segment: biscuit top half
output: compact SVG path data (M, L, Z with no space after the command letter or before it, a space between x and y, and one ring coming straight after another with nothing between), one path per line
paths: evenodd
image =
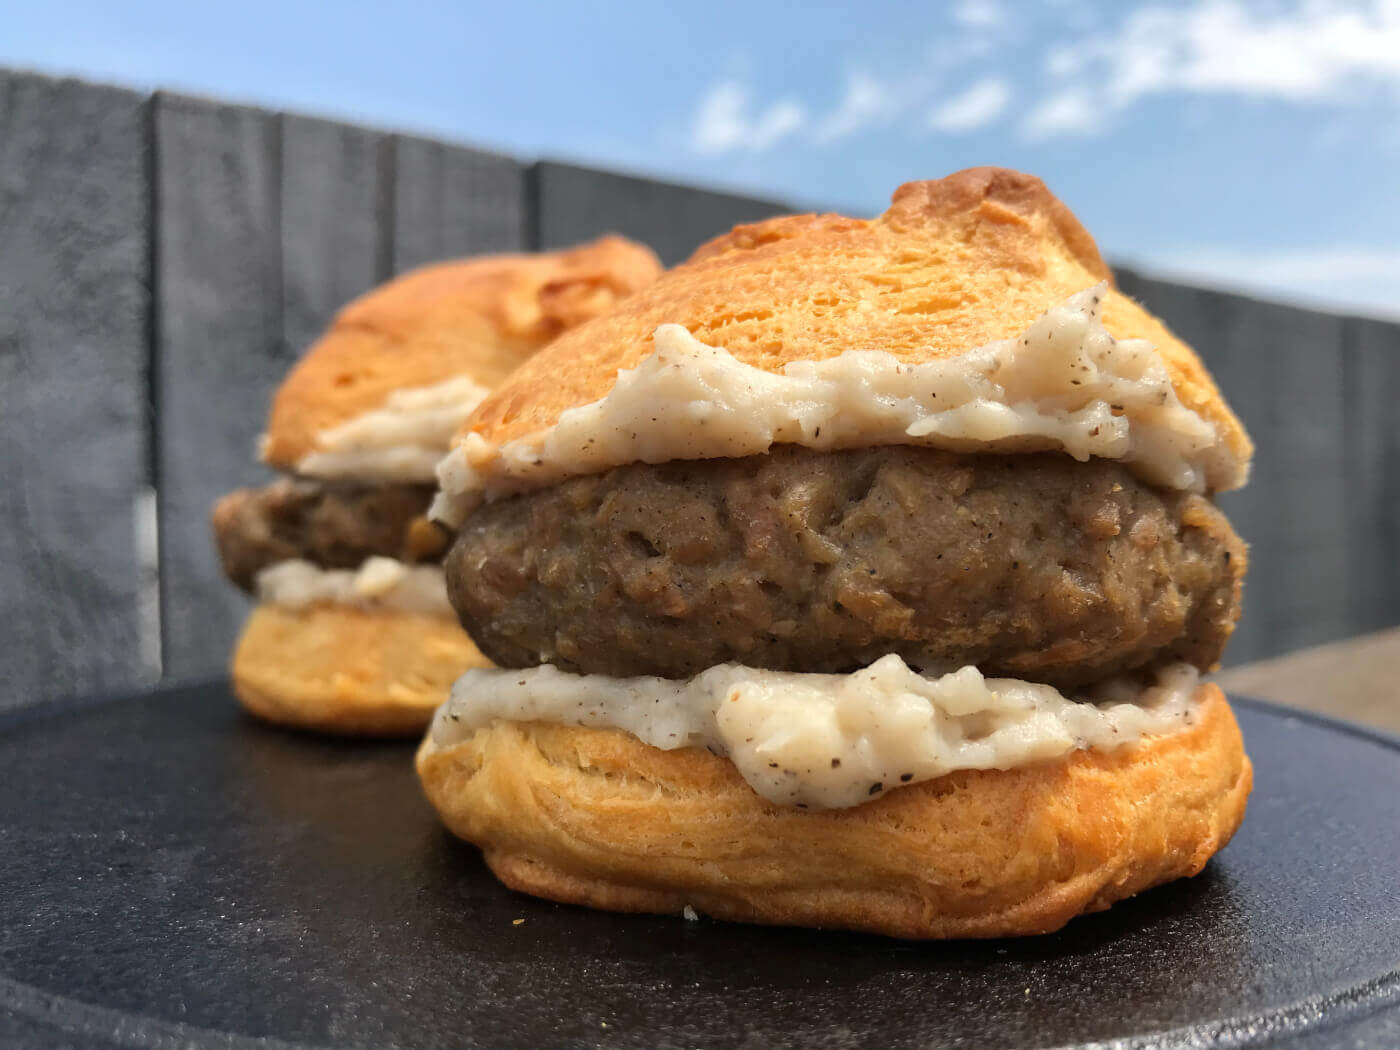
M511 374L475 412L459 439L472 432L494 447L546 430L567 410L607 396L622 369L633 369L653 352L653 335L661 324L680 324L699 342L723 349L744 364L773 373L795 362L827 360L851 350L886 352L908 364L956 357L993 342L1019 337L1046 311L1079 292L1108 281L1098 314L1113 337L1147 339L1160 355L1180 403L1213 424L1223 449L1243 464L1252 456L1251 441L1196 354L1153 315L1112 286L1112 276L1087 230L1038 178L1010 170L984 167L899 187L885 213L869 221L829 214L788 216L741 226L703 246L687 261L603 315L565 333Z
M344 422L380 408L395 391L429 387L461 376L484 388L494 387L524 360L560 334L612 308L620 300L657 279L662 266L647 247L616 235L558 252L488 256L429 265L398 277L346 305L294 368L274 397L262 456L271 465L287 471L318 447L318 436Z

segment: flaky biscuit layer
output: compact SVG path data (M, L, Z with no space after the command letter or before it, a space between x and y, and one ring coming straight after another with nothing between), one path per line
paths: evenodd
M345 735L413 735L424 730L437 706L446 701L453 681L469 668L491 666L464 632L453 620L393 610L363 610L331 603L298 609L264 603L255 608L236 647L232 664L234 690L245 707L259 717L283 725Z
M1253 775L1233 714L1218 687L1205 685L1193 727L1110 752L1082 751L1060 760L1004 771L965 771L894 791L853 809L812 812L774 805L754 794L729 761L699 749L661 751L623 732L501 721L446 749L425 740L416 764L427 796L452 832L480 846L491 869L511 888L568 903L622 911L679 913L688 905L705 915L737 921L850 929L908 938L991 937L1043 933L1160 883L1195 874L1232 837L1243 817Z
M790 362L828 360L848 350L884 351L907 363L946 359L1021 333L1048 309L1111 276L1092 239L1071 212L1035 177L1004 169L979 168L899 187L887 212L869 222L835 215L788 216L738 228L699 249L693 257L608 313L566 333L511 375L477 410L467 428L494 446L550 428L564 411L606 396L621 369L632 369L653 352L652 334L660 324L679 323L702 343L725 349L742 363L776 373ZM1102 304L1102 320L1113 336L1144 338L1155 344L1182 403L1215 424L1225 448L1241 463L1253 453L1250 441L1196 354L1140 305L1113 289Z
M518 364L563 331L611 308L617 301L654 280L662 268L649 248L616 235L568 250L535 254L496 255L434 264L406 273L348 304L292 371L275 397L268 425L264 459L280 469L289 470L316 447L317 434L383 405L390 394L401 389L426 387L463 375L483 387L494 387Z

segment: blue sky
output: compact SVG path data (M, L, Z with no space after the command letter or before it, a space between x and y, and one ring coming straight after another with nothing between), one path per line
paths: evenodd
M529 157L560 157L777 197L799 205L874 214L898 183L988 162L1039 173L1079 214L1111 257L1162 273L1340 308L1400 317L1400 0L1186 0L1142 3L1087 0L958 0L946 3L845 2L538 3L303 3L245 0L237 4L52 0L8 7L0 24L0 63L147 87L168 87L448 137Z

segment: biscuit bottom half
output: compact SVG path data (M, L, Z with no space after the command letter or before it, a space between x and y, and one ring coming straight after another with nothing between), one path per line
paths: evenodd
M468 669L491 666L454 620L393 609L363 609L326 602L298 608L262 603L255 608L237 644L232 663L233 689L245 708L265 720L293 727L344 735L403 736L419 734L429 723L434 709L447 700L453 681Z
M962 771L899 789L848 810L804 811L767 802L751 789L728 760L697 748L664 752L622 731L499 721L446 748L424 740L416 765L428 798L452 832L480 846L492 871L510 888L561 902L619 911L677 913L689 906L701 914L734 921L846 929L907 938L1000 937L1052 932L1077 915L1097 911L1155 885L1198 873L1240 826L1253 779L1234 715L1218 687L1206 683L1197 695L1200 716L1188 728L1107 751L1076 751L1063 758L1008 770Z

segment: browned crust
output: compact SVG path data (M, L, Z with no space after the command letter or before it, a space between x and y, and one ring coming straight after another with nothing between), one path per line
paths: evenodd
M662 267L647 247L615 235L570 250L529 255L498 255L433 264L402 275L347 305L294 369L276 395L269 421L264 459L287 471L314 448L318 432L380 406L394 390L431 385L464 374L486 388L498 384L515 366L561 332L611 308L617 301L655 279Z
M725 348L744 363L776 372L791 361L827 359L849 349L883 350L909 362L947 358L1020 333L1047 309L1111 276L1088 232L1038 178L1003 169L977 167L934 181L910 183L898 188L886 213L869 222L835 215L788 216L740 227L713 242L610 313L567 333L505 381L477 412L470 427L490 443L501 443L553 425L564 410L605 396L620 368L633 368L652 351L651 335L660 323L679 323L704 343ZM1102 305L1104 323L1115 336L1148 338L1161 353L1182 402L1217 424L1228 450L1244 461L1253 453L1250 441L1195 353L1137 303L1112 289Z
M497 723L446 749L424 742L416 762L427 796L452 832L481 846L492 870L511 888L567 903L624 911L679 913L687 904L706 915L737 921L850 929L908 938L989 937L1043 933L1160 883L1195 874L1229 841L1243 818L1253 774L1232 712L1217 686L1205 685L1197 722L1183 731L1109 752L1076 752L1067 758L1008 771L964 771L898 790L849 811L808 812L772 805L753 793L730 762L700 749L661 752L622 732L537 724Z
M327 603L298 610L264 603L255 608L239 640L232 662L233 688L245 708L263 719L283 725L341 735L374 736L411 736L422 732L436 708L447 699L452 684L467 668L491 666L455 621L398 611L367 611Z

